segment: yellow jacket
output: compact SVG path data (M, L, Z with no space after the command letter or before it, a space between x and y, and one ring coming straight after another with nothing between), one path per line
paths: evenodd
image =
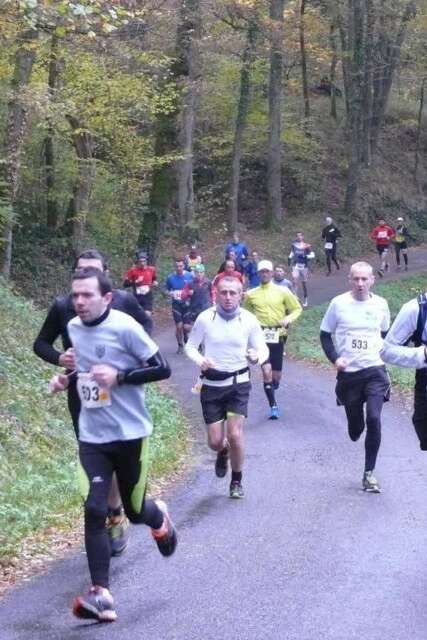
M270 281L269 283L261 285L247 292L243 306L254 314L263 327L277 327L281 326L281 322L286 318L290 324L296 320L302 313L302 308L296 296L287 288L276 285ZM280 333L285 336L287 332L284 327Z

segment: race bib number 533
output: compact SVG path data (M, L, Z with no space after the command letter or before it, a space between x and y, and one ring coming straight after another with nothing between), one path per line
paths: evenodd
M370 336L357 335L351 334L346 335L346 351L354 353L365 353L375 351L377 346L377 342L374 337Z
M87 409L94 409L109 406L111 405L111 397L108 389L104 387L100 387L98 383L90 377L90 374L86 373L80 373L78 376L77 387L82 406Z

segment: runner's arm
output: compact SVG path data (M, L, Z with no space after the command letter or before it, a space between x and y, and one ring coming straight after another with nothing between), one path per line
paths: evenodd
M195 322L189 334L187 342L184 347L185 353L189 359L193 361L196 365L201 366L205 359L205 358L199 351L199 346L203 343L204 333L204 327L200 317L198 317Z
M154 355L147 359L147 366L141 366L117 372L117 381L118 385L127 384L139 385L166 379L170 377L171 371L169 364L159 350Z
M302 307L297 298L293 293L288 290L284 289L283 293L285 298L285 303L287 314L285 318L288 326L298 319L302 312Z
M56 300L49 310L44 322L37 337L34 342L33 347L35 354L43 360L51 364L59 366L59 359L62 353L53 347L54 342L61 334L61 320L57 303Z
M322 348L326 356L333 365L339 357L332 339L332 334L328 332L321 330L320 333L320 340Z
M408 368L424 368L427 366L426 359L426 349L424 345L416 347L405 346L415 331L417 326L418 312L418 304L416 300L411 300L402 307L395 319L384 341L383 346L380 352L380 356L385 362Z
M258 321L254 318L254 322L249 334L248 341L248 349L254 349L258 356L258 360L259 364L263 364L269 359L270 353L266 343L264 335L260 325Z

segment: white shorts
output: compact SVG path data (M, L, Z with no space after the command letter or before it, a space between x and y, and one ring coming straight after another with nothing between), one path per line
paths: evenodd
M307 267L300 268L295 266L292 269L292 276L294 280L300 280L304 282L306 282L308 278L308 273L309 271Z

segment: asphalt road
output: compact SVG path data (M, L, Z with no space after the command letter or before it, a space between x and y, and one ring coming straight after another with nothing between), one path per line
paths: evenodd
M409 407L396 395L383 412L383 441L376 470L384 492L380 496L360 491L363 466L363 440L353 444L347 437L343 410L335 406L333 372L296 363L286 363L286 376L278 396L283 418L276 422L266 420L267 408L258 370L254 372L249 418L245 429L247 454L244 474L245 500L233 501L228 498L228 479L218 480L213 471L214 456L204 444L204 429L201 423L198 398L189 393L196 370L183 356L177 356L171 331L162 334L159 340L174 369L171 386L196 428L192 469L166 498L180 534L177 553L167 560L160 556L145 526L133 527L128 552L112 562L112 589L120 619L112 625L85 624L72 617L69 606L73 597L88 588L88 574L84 551L53 565L48 573L10 592L0 605L0 640L146 639L155 640L276 640L386 640L424 640L427 626L427 509L425 496L427 481L427 454L420 451L410 421ZM333 276L326 287L332 288Z

